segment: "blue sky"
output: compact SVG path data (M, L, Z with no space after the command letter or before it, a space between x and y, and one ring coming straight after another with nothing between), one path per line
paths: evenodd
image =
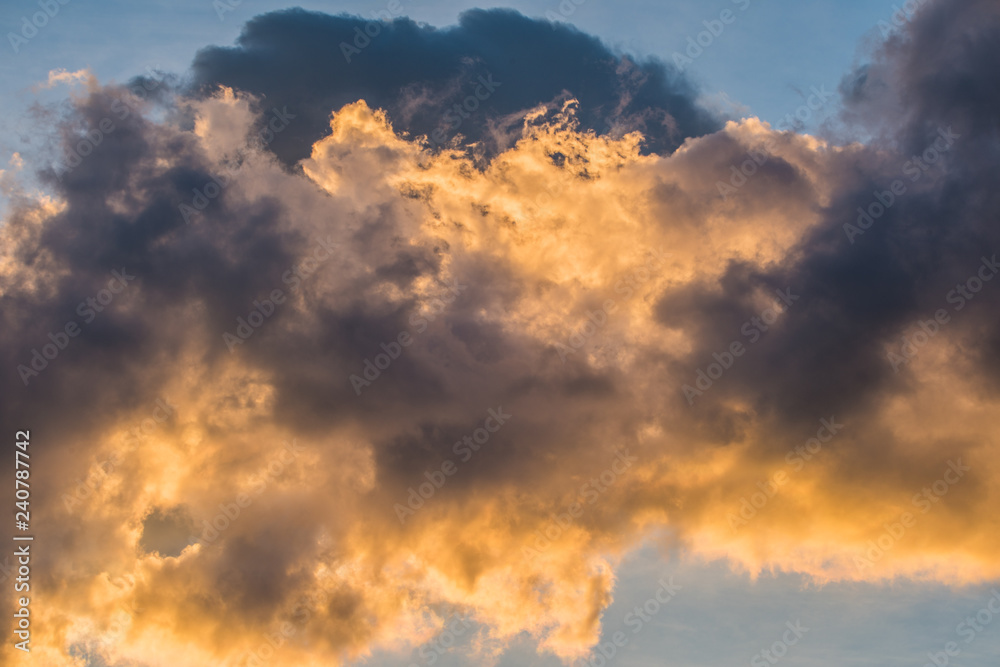
M764 2L760 0L697 2L656 2L587 0L578 6L568 1L567 21L582 30L598 36L617 49L640 56L656 56L672 62L674 52L681 52L706 29L702 22L717 20L724 9L733 11L735 18L686 69L700 86L708 104L734 115L756 115L775 124L802 105L810 87L824 85L833 90L853 63L862 39L878 37L877 23L892 15L895 6L889 2ZM49 70L91 68L102 82L123 81L151 66L178 73L185 71L196 51L207 45L230 45L238 35L243 22L260 13L295 6L327 12L367 15L385 9L388 2L303 2L296 5L262 0L246 0L221 16L208 0L144 3L71 1L15 55L7 39L0 60L7 94L0 103L5 121L24 132L24 114L37 95L30 86L46 79ZM467 0L428 2L409 0L403 3L403 14L435 26L453 25L461 11L478 6ZM5 33L19 28L22 17L37 9L36 2L4 2L1 12ZM512 7L529 16L563 15L558 1L546 2L512 2L485 6ZM24 146L4 132L4 151L24 150ZM54 99L63 93L57 91L40 99Z
M691 561L683 553L663 554L651 545L637 549L622 564L613 602L604 612L601 644L607 646L619 630L625 633L628 642L607 664L623 667L696 667L751 664L753 657L783 638L789 621L807 629L779 663L803 667L854 666L889 667L921 667L929 661L927 653L940 654L949 642L956 642L961 652L952 664L972 667L989 665L1000 652L1000 614L982 613L992 599L994 610L1000 605L1000 583L955 588L903 579L876 584L848 582L819 586L800 574L764 573L755 579L734 571L724 562ZM462 645L472 639L475 629L458 639L456 652L441 654L434 649L443 634L405 655L378 652L369 660L360 660L351 664L384 667L437 664L441 667L463 667L471 663L462 657ZM527 637L503 654L498 667L558 667L561 663L554 657L537 655L534 643ZM655 595L664 579L680 588L674 597L640 625L628 615ZM957 633L958 626L978 613L990 621L979 631ZM600 666L599 649L591 653L592 664ZM439 656L432 664L427 656Z

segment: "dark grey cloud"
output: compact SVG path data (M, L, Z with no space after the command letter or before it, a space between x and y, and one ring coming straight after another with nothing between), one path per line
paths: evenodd
M462 14L458 26L438 29L403 18L376 24L357 17L331 15L295 9L261 15L248 22L235 47L210 47L198 53L192 68L194 89L205 93L222 84L258 94L266 104L298 114L300 120L274 140L273 151L289 164L308 156L312 143L329 132L330 112L358 99L387 110L396 130L421 135L448 141L459 133L469 142L483 141L490 154L511 143L511 119L534 107L574 97L581 101L581 127L601 133L643 131L648 151L662 153L675 149L685 138L709 133L721 127L718 120L694 103L695 89L671 66L656 60L640 62L614 53L597 39L566 25L531 19L510 10L470 10ZM477 93L486 97L474 111L454 111L454 107ZM356 35L374 31L379 33L365 42ZM354 41L367 46L355 53ZM500 87L482 85L491 81L500 82ZM343 43L351 47L345 57ZM520 123L512 127L515 138Z
M1000 303L1000 291L988 284L962 312L954 313L945 296L977 271L982 259L1000 252L1000 198L992 177L1000 165L1000 87L993 63L1000 57L1000 10L995 3L960 0L928 4L904 31L893 37L841 85L848 132L871 134L871 140L859 153L843 159L830 176L835 180L832 202L818 211L822 222L790 254L794 261L774 268L732 265L718 284L690 286L661 300L659 307L665 324L676 311L690 312L699 343L683 368L692 378L732 341L748 342L739 332L741 324L759 312L751 302L752 288L768 293L788 287L802 297L700 401L713 406L732 398L748 399L763 414L775 414L792 421L827 412L863 415L875 407L874 396L903 382L888 362L884 344L943 307L972 335L964 351L969 359L990 359L990 374L996 375L995 355L985 340L996 340L998 327L992 314ZM876 192L895 200L852 244L844 224L857 225L859 211L877 201ZM959 136L947 150L928 153L933 162L926 171L914 163L945 131ZM766 186L759 174L740 193ZM887 192L898 179L907 189L899 196ZM704 420L717 418L717 408L705 407ZM786 192L794 188L792 177L780 183ZM782 163L772 160L763 167L775 169Z

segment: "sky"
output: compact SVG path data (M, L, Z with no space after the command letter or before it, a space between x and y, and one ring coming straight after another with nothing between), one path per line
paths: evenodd
M880 35L877 22L890 20L900 3L859 1L801 3L788 0L767 3L754 0L735 2L606 2L589 0L560 6L559 2L519 2L491 5L511 8L531 17L554 17L604 40L613 50L641 57L660 57L672 63L675 52L685 56L689 36L693 39L726 8L737 17L684 69L701 87L708 103L737 118L752 114L775 124L799 107L810 86L835 86L854 61L863 38ZM102 82L123 82L150 66L182 75L198 50L209 45L231 45L245 23L255 15L291 6L277 2L248 0L224 10L205 0L147 3L103 1L86 3L71 0L37 36L15 54L10 46L0 64L6 83L2 110L8 124L20 118L37 98L31 87L47 78L48 71L61 68L74 71L89 67ZM399 15L435 26L454 25L463 11L481 6L473 2L401 0ZM311 10L371 17L372 12L387 11L388 2L362 2L306 2L295 5ZM0 10L5 32L17 29L35 3L7 1ZM5 150L23 150L19 137L4 136Z
M3 664L87 667L435 666L993 665L1000 654L999 460L1000 352L996 167L1000 164L1000 5L983 0L913 0L909 3L607 2L494 4L406 1L285 4L252 1L142 2L5 2L0 175L0 420L9 448L0 475L11 488L11 546L0 559Z

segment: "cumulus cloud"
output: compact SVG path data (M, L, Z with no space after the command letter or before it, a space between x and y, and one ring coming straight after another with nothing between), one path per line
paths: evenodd
M989 85L1000 17L993 3L966 1L930 5L877 53L845 102L843 122L871 141L838 141L776 130L754 118L718 125L665 65L619 59L589 36L506 12L469 12L455 28L439 30L396 19L348 63L338 47L364 21L291 11L254 18L234 49L205 49L194 62L195 85L138 99L121 86L94 87L58 131L64 150L81 154L79 166L41 169L49 196L21 195L0 226L0 349L5 360L3 421L32 427L34 499L39 511L37 651L53 663L239 664L269 637L282 638L271 664L320 665L385 649L406 652L457 613L474 621L467 649L486 663L522 632L562 659L581 655L596 641L622 556L646 538L755 573L771 568L806 573L818 581L914 577L961 583L997 577L995 520L998 327L994 318L997 191L989 180L998 154L995 88ZM430 137L443 110L467 94L464 82L491 75L504 84L458 129L464 140L436 145ZM107 118L114 124L84 156L79 146Z
M457 26L436 29L402 17L383 23L294 9L258 16L249 22L234 47L211 47L200 51L193 63L191 89L210 92L221 84L261 96L269 105L294 107L301 120L275 141L273 151L289 165L309 156L312 144L328 132L330 112L360 99L391 114L399 129L446 145L461 135L467 143L481 142L480 149L490 155L509 146L519 126L509 119L544 103L557 109L569 96L581 101L580 120L584 129L620 134L642 130L648 151L671 151L688 138L718 129L718 121L694 103L695 89L673 69L655 60L640 62L615 54L595 38L566 25L533 20L509 10L471 10L463 13Z
M91 89L99 85L92 72L88 69L84 69L73 72L69 72L63 68L49 71L46 83L37 85L35 90L50 89L60 84L71 85L77 82L85 82Z

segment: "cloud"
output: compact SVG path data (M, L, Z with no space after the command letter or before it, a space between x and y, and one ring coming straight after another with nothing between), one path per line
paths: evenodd
M597 639L621 558L646 538L755 573L770 569L803 573L818 581L913 577L960 583L996 578L996 452L997 288L979 271L1000 247L991 217L1000 210L986 166L996 155L994 104L949 83L956 72L978 86L1000 17L986 2L931 5L878 53L844 108L844 123L874 139L863 144L777 131L754 118L717 127L662 65L617 59L589 36L501 11L465 13L459 27L437 30L396 19L347 64L338 46L362 20L288 11L251 20L236 47L199 53L190 91L164 86L142 101L115 85L92 90L57 131L67 153L106 118L113 122L78 167L41 169L52 197L21 195L0 226L0 353L5 361L3 422L30 425L39 541L33 567L47 604L35 606L37 651L55 663L73 654L152 664L238 662L269 636L283 638L271 664L327 664L383 648L403 652L433 635L454 612L475 619L470 649L486 661L524 632L563 660L582 655ZM460 128L467 141L490 144L484 152L420 141L440 115L433 101L463 94L463 83L491 74L504 84ZM941 308L951 317L896 368L888 356ZM859 235L844 231L897 181L906 186ZM939 127L959 136L924 167L906 164L940 138ZM479 444L474 438L492 409L511 418ZM749 180L733 194L719 194L736 167ZM265 138L276 108L288 124ZM446 484L433 482L448 460L456 465ZM625 454L635 460L624 473L613 467ZM119 290L112 271L135 276ZM956 282L970 291L958 309ZM402 522L395 507L417 506Z
M89 90L92 90L99 85L95 77L88 67L74 72L69 72L64 69L58 69L49 71L46 83L41 83L35 86L34 90L50 89L60 84L72 85L77 82L86 82Z
M695 91L673 68L657 61L637 62L612 52L598 40L567 25L529 19L510 10L470 10L462 14L458 26L437 29L400 17L386 23L294 9L261 15L248 22L235 47L211 47L200 51L192 67L194 91L212 92L221 84L260 96L269 105L292 108L303 120L275 142L274 152L289 165L309 156L310 147L328 131L330 112L361 99L388 112L397 130L445 144L460 134L469 142L481 142L488 156L509 147L520 124L510 121L543 104L557 107L569 96L580 100L582 129L623 134L633 130L643 131L647 150L661 153L678 147L685 138L717 130L718 121L694 103ZM497 87L483 86L482 81L498 82Z

